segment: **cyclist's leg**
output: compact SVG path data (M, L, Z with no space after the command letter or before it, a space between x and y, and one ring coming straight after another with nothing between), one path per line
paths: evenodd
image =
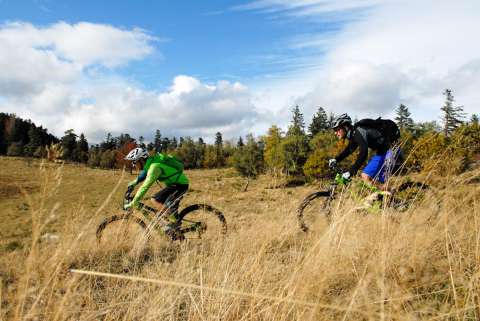
M382 171L386 156L388 152L387 153L374 155L369 161L361 173L361 177L364 182L371 185L375 186L380 189L384 188L385 177Z
M164 217L168 217L172 211L167 205L167 201L172 194L175 193L175 188L172 186L166 186L166 187L162 189L158 192L152 196L151 201L154 206L158 211L159 215L160 218Z
M157 193L152 197L152 201L155 205L159 211L161 211L163 217L167 217L173 214L174 216L178 211L179 203L188 189L188 185L175 184L166 187Z
M363 170L361 175L362 179L368 186L372 186L380 190L385 190L386 186L385 182L384 165L386 157L388 153L374 155L367 164ZM375 202L379 200L383 192L379 192L378 190L374 191L370 195L365 198L364 202L364 206L367 208L371 207Z
M165 205L171 209L171 212L174 216L175 220L177 219L176 215L178 214L178 209L181 201L188 190L189 186L188 185L180 184L177 184L173 185L175 188L175 192L170 195L167 199Z

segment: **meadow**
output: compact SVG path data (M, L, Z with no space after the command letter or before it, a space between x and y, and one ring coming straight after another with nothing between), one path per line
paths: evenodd
M195 170L186 172L192 188L182 203L207 202L224 211L228 224L228 234L173 243L161 236L155 237L139 249L129 250L128 245L115 242L96 243L95 228L104 217L119 212L127 182L135 177L124 171L93 169L83 165L46 163L34 159L1 157L0 162L0 286L0 320L405 320L480 320L480 169L472 169L459 176L416 174L415 180L424 180L437 188L439 207L419 206L402 213L386 208L376 214L359 213L347 195L333 208L333 222L306 234L300 231L295 216L296 207L307 194L318 189L328 182L317 182L297 187L282 187L282 178L263 175L251 182L247 191L242 191L246 182L231 169ZM73 273L71 269L107 273L132 277L127 279ZM154 193L161 186L153 186Z

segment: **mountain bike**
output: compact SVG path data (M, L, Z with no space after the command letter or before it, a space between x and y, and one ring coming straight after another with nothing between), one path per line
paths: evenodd
M425 205L436 214L439 209L440 203L433 189L428 185L424 183L408 180L404 182L390 192L385 192L374 186L359 180L357 190L348 186L353 182L342 177L341 171L337 169L333 169L333 174L334 178L331 184L324 190L311 193L301 202L296 211L297 219L301 230L307 232L315 222L317 225L319 219L324 220L323 224L330 224L332 219L331 215L332 206L333 202L341 192L348 190L349 194L357 205L360 205L356 208L371 213L381 213L384 207L389 207L395 209L396 211L403 212L416 206ZM367 206L364 203L366 193L378 197L372 203Z
M181 210L177 210L167 215L158 210L140 202L138 212L130 209L118 214L105 218L98 226L96 232L97 241L100 243L104 240L129 243L132 242L138 242L140 238L147 242L154 234L166 235L172 241L190 239L201 239L207 236L216 237L227 234L227 223L225 217L221 211L210 205L206 204L193 204L186 207ZM123 200L123 205L127 204L134 199L127 190ZM140 212L142 216L136 213ZM180 201L180 199L174 201Z

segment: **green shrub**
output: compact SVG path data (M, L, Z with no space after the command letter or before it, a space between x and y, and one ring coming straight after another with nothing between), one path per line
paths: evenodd
M328 167L328 160L334 157L344 149L349 142L345 140L338 140L332 132L323 132L314 136L310 143L310 146L313 151L309 156L303 168L305 175L309 178L324 178L329 176L330 171ZM346 167L351 163L351 157L350 157L343 161L343 166Z
M422 136L414 142L409 154L407 155L406 164L407 168L415 170L430 171L434 171L442 175L453 174L458 174L466 170L480 152L480 126L476 124L464 125L455 130L451 137L447 138L441 133L433 132L429 132Z
M8 147L7 151L7 155L10 156L23 156L24 154L24 147L22 143L20 142L14 142Z

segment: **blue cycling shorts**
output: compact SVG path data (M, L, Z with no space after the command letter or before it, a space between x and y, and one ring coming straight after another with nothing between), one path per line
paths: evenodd
M377 154L372 157L363 170L363 173L367 174L371 179L378 181L383 184L386 180L390 176L396 162L396 155L398 155L398 151L394 152L392 150L388 150L385 154Z

